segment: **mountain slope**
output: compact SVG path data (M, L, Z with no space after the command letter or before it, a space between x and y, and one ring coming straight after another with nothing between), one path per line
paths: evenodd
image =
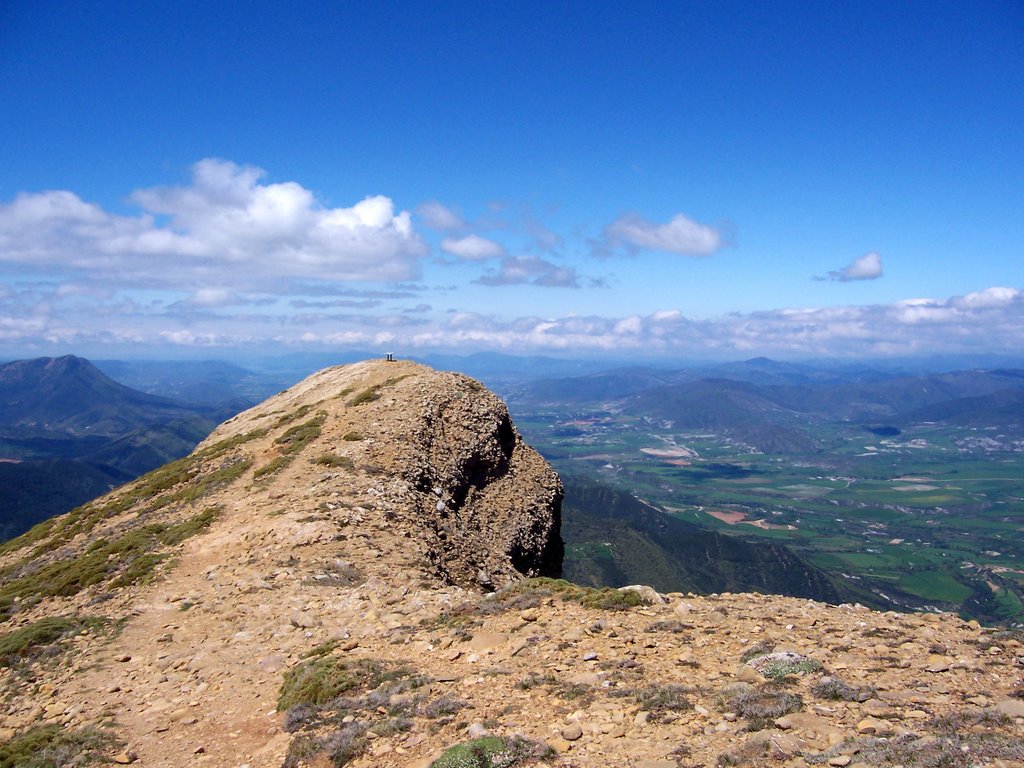
M106 493L133 476L109 468L66 459L51 459L18 463L0 462L0 542L23 533L41 521L66 511L84 502Z
M273 753L289 740L264 714L273 709L284 658L296 659L307 644L306 629L317 626L318 643L329 634L364 637L379 631L379 619L396 615L391 593L442 610L444 597L435 591L452 582L488 590L527 574L557 575L562 560L559 528L560 482L539 456L521 442L501 401L470 379L408 363L373 362L324 371L219 427L195 452L70 513L47 522L0 548L0 611L8 630L57 616L127 623L116 639L96 634L82 642L79 674L65 679L59 667L61 701L81 701L70 724L102 719L103 709L115 712L123 735L147 765L179 765L200 738L212 765L237 765L238 746L222 736L240 729ZM163 659L192 677L188 687L201 701L202 726L152 738L156 698L179 699L181 678ZM36 700L13 671L6 676L5 724L24 729L37 719ZM148 681L162 675L166 684L123 684L115 693L96 694L110 688L110 653L139 660L130 667Z
M51 762L80 765L91 752L149 768L200 766L207 768L415 768L493 765L506 766L676 768L681 765L1014 765L1020 755L1020 664L1024 651L1018 635L991 633L950 616L881 614L856 606L750 594L691 595L588 590L554 579L521 579L522 572L553 573L560 561L558 480L538 455L523 445L499 400L470 379L405 363L370 362L322 372L226 423L191 454L0 547L0 762L36 766L50 747Z
M162 397L151 396L116 383L83 358L67 356L13 362L0 366L0 458L9 460L0 473L0 541L23 532L37 522L81 504L118 484L187 454L217 424L205 413Z
M136 391L115 382L84 359L72 356L18 361L0 365L0 429L16 429L36 431L40 436L58 434L63 436L102 435L120 435L145 423L164 421L189 415L188 409L170 400Z
M662 591L729 592L752 591L788 595L838 603L841 594L824 574L781 545L767 542L752 543L705 529L666 514L630 496L580 478L565 479L566 494L563 512L563 536L568 550L564 568L565 577L579 584L621 586L638 583L648 584Z

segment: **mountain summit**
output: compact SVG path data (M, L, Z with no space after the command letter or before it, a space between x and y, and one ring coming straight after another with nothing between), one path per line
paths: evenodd
M32 434L81 434L100 435L121 434L145 423L192 415L187 408L168 399L135 391L112 380L85 359L70 355L57 358L40 358L0 364L0 427L33 430Z
M1021 633L993 633L950 616L880 614L855 606L755 595L661 595L648 587L595 590L554 579L561 565L560 481L539 455L523 444L500 400L472 379L404 362L375 361L325 370L223 424L191 454L0 546L0 765L70 765L102 754L123 765L249 768L451 768L625 766L653 768L705 765L1020 765L1023 723Z

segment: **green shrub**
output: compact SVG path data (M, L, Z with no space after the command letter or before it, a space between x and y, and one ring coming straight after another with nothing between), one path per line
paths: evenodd
M285 673L278 699L278 710L283 711L300 704L324 706L348 691L361 687L375 688L385 679L384 666L380 661L359 659L350 661L331 656L321 656L304 662L290 669Z
M99 629L107 623L106 619L95 617L80 618L76 617L46 617L30 624L0 635L0 668L9 667L20 659L33 656L41 650L80 633L86 629Z
M71 765L79 765L103 759L102 752L115 746L117 742L114 737L95 728L87 728L79 730L70 730L58 725L46 725L33 728L0 744L0 768L58 768Z
M357 395L348 402L348 406L355 407L380 399L382 390L386 387L390 386L406 378L408 378L409 374L390 378L380 384L369 387Z
M451 747L432 763L430 768L510 768L532 764L551 755L552 751L545 745L515 736L507 738L494 736L489 736L457 744Z
M667 684L665 685L653 685L634 691L634 697L640 707L653 713L662 713L670 711L684 711L692 709L693 705L685 695L692 690L687 686L676 684Z
M267 428L260 428L222 440L199 451L194 454L195 458L206 460L215 458L226 453L230 450L251 440L266 436L269 431Z
M56 523L57 518L51 518L37 524L23 534L8 541L0 545L0 555L28 546L48 536Z
M271 428L273 429L277 429L306 415L314 407L310 404L304 404L293 411L278 418Z
M505 602L514 602L507 599L519 595L554 596L565 601L578 603L586 607L601 610L623 610L650 603L636 591L622 591L607 587L601 589L580 586L562 579L554 579L546 577L536 577L515 582L499 592L496 599ZM519 607L514 604L507 607Z
M346 469L352 469L355 465L351 458L330 453L326 453L314 458L313 463L318 465L330 467L338 467Z
M326 420L328 414L324 411L319 411L314 418L292 427L276 439L274 443L279 446L282 453L291 454L299 452L311 441L320 435L322 426Z
M757 655L747 660L747 664L755 669L765 677L771 679L778 679L790 675L800 675L820 671L823 667L822 663L816 659L792 652L773 652Z
M315 417L307 421L292 427L273 441L281 454L254 471L253 480L259 480L277 472L290 464L298 453L309 443L321 435L321 428L328 414L324 411L319 411Z
M278 471L291 463L292 456L278 456L266 464L253 471L253 480L259 480Z
M378 400L381 396L379 384L366 389L357 395L348 402L348 406L355 407Z
M361 441L366 438L360 433L355 431L350 431L345 434L342 439L346 441L352 442Z

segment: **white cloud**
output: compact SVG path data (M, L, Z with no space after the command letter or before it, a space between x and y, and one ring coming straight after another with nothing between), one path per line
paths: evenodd
M1022 294L1020 290L1009 287L991 287L984 290L967 294L954 300L955 306L967 309L981 309L1002 307L1021 300Z
M532 239L533 243L533 247L541 251L552 254L558 253L564 245L564 238L531 216L526 216L523 223L524 230Z
M195 292L191 298L190 303L196 306L205 307L220 307L238 303L238 297L232 292L224 289L212 288L204 288Z
M560 266L535 256L523 256L505 258L496 272L492 271L473 282L489 286L502 286L528 284L543 287L579 288L579 278L575 269Z
M623 319L617 322L613 329L614 333L622 335L636 335L642 333L643 329L643 320L639 315L635 315Z
M725 243L721 232L717 229L695 221L680 213L675 215L666 223L660 224L646 220L636 213L627 213L618 218L604 228L602 242L596 244L595 253L599 255L608 255L616 248L622 247L631 252L647 250L694 256L706 256L714 253L723 247Z
M337 299L321 301L312 301L304 299L294 299L288 302L290 306L297 309L322 309L337 308L360 309L370 309L380 306L382 302L376 299Z
M386 341L407 350L438 349L468 352L488 349L515 352L605 353L615 356L682 356L734 358L761 354L778 357L842 357L993 352L1018 355L1024 347L1024 292L1013 288L991 288L943 300L922 298L881 305L785 308L693 320L675 308L615 317L569 315L505 319L471 312L454 312L435 318L432 313L397 310L384 314L358 310L345 314L317 311L284 312L281 306L230 315L226 310L178 312L171 308L126 304L116 297L83 307L81 295L59 296L56 282L48 292L39 286L0 297L0 341L3 349L32 349L43 355L55 345L82 350L129 344L229 347L233 346L344 345L369 348Z
M505 255L505 250L499 243L473 234L458 239L446 238L441 242L442 250L461 259L477 261L492 258L498 258Z
M417 206L415 211L426 227L440 231L447 231L465 229L466 223L462 217L450 208L437 201L428 201Z
M842 282L877 279L883 275L883 269L880 254L871 251L856 259L848 265L840 270L828 272L828 279Z
M323 208L310 192L295 182L260 184L263 170L209 158L193 166L190 185L137 190L130 198L143 212L135 217L114 215L66 190L20 194L9 204L0 204L0 260L30 268L88 272L90 277L116 277L120 283L198 289L212 282L254 285L280 290L282 280L300 279L405 281L418 275L418 260L428 249L413 229L409 212L395 212L392 200L383 196L369 197L348 208Z

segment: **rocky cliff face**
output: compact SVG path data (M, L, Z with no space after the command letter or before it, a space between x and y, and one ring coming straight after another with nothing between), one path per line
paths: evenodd
M501 402L470 379L404 363L371 362L322 372L223 425L191 455L0 547L0 765L63 765L95 753L142 766L424 768L428 766L626 766L660 768L721 764L832 765L1022 765L1024 649L1019 632L993 632L950 616L903 616L794 599L751 595L692 595L586 590L556 580L520 578L558 572L560 482L535 453L521 443ZM460 752L443 756L451 745L484 736Z
M524 576L559 575L562 556L559 521L562 490L558 478L541 457L522 442L502 401L476 381L455 373L439 373L410 362L374 362L326 370L220 426L198 449L266 430L268 434L252 442L249 449L267 462L255 468L270 495L308 479L323 498L321 508L334 513L350 504L357 486L363 494L357 516L363 524L373 517L378 539L399 537L407 562L447 583L492 588ZM312 424L318 435L302 447L302 462L292 462L294 440L272 426L285 418L290 425ZM263 476L260 472L282 458L287 466ZM347 524L351 513L332 516ZM321 468L309 477L308 465ZM344 505L331 499L345 496Z

